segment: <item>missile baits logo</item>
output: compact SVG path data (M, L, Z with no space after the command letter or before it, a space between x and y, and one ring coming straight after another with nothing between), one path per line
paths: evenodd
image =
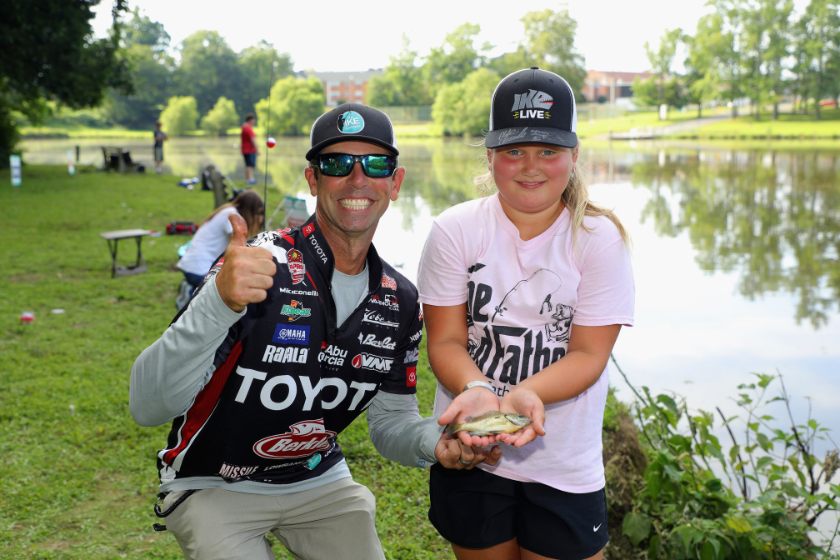
M553 97L544 92L531 89L528 93L516 94L512 109L514 118L520 119L525 118L550 119L550 115L548 111L553 105Z
M289 271L292 277L293 284L297 284L303 282L304 276L306 272L302 254L301 252L295 249L290 249L286 254Z

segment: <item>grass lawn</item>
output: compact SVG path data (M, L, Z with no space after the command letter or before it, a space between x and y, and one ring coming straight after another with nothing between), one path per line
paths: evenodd
M840 139L840 110L833 108L824 108L821 113L821 121L814 120L813 109L809 115L781 113L777 121L772 121L772 113L763 111L758 121L752 116L742 116L707 125L701 128L681 132L671 137L722 140L802 139Z

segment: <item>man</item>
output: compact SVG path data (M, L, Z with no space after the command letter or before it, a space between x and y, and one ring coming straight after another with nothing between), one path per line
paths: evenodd
M241 129L241 150L245 161L246 183L250 185L256 184L256 180L254 176L254 169L256 165L256 157L258 152L255 141L256 136L253 130L253 126L255 123L255 116L252 112L246 115L245 122Z
M264 535L271 530L296 558L308 560L384 559L375 529L375 502L369 490L353 481L335 437L366 408L372 442L383 456L409 466L428 466L436 461L448 468L471 468L480 461L498 462L500 449L487 455L444 437L435 417L419 417L415 389L422 319L415 286L379 257L371 242L381 215L398 195L406 170L397 165L398 152L391 122L385 114L359 104L345 104L320 117L313 125L306 177L316 202L316 213L301 227L262 233L247 243L244 222L232 215L234 233L227 251L160 339L142 353L132 370L130 407L135 420L146 427L173 420L167 447L158 454L163 514L187 558L273 558Z
M161 121L156 121L156 128L154 132L154 159L156 166L157 175L162 173L163 152L163 142L169 138L161 129L162 124Z

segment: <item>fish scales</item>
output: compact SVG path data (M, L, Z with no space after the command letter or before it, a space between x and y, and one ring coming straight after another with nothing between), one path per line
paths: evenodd
M522 415L509 413L503 413L499 411L491 411L460 424L451 423L447 426L446 431L448 435L452 435L459 431L465 431L471 435L479 436L496 435L504 433L513 433L517 431L531 423L530 419Z

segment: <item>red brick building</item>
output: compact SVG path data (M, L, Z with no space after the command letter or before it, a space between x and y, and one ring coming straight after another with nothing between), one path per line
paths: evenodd
M314 76L323 82L325 90L326 106L331 107L337 106L339 101L348 102L354 102L366 104L367 85L373 75L380 75L385 73L380 69L370 69L366 71L350 72L307 72L307 76Z
M637 77L644 80L654 75L646 72L641 73L627 72L615 72L588 70L587 77L582 92L587 101L597 102L601 97L613 105L617 99L633 97L632 88L633 82Z

